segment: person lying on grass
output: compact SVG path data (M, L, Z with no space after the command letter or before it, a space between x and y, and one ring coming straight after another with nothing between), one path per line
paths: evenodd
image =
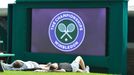
M85 66L85 64L81 56L77 56L75 60L71 63L65 63L67 62L63 63L53 63L49 66L49 70L47 71L54 72L84 72L89 73L89 66ZM45 70L34 70L38 72L42 71L42 72Z
M19 60L15 60L13 63L9 64L5 63L1 63L1 64L3 68L3 70L10 70L23 71L33 71L38 69L39 70L44 70L48 71L49 69L50 63L46 64L38 64L37 62L31 61L25 61Z
M89 73L89 66L85 66L85 64L81 56L77 56L75 60L71 63L54 63L50 64L52 63L44 64L38 64L37 62L31 61L27 61L25 62L21 60L17 60L10 64L2 63L2 66L4 70L17 70L22 71L20 70L27 71L28 70L29 71L44 72L84 72Z

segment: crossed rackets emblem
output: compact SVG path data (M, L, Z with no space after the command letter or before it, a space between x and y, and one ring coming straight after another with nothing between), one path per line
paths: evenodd
M60 23L58 26L58 30L63 33L65 33L59 38L62 39L65 37L66 34L71 40L72 38L72 36L68 33L72 33L75 29L75 25L72 23L71 23L66 26L64 23Z

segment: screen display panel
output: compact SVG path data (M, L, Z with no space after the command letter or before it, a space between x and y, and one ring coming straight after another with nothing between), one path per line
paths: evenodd
M38 53L43 53L62 54L83 55L96 56L105 56L106 52L106 17L107 13L106 12L106 8L60 8L52 9L54 8L46 9L39 9L35 8L37 9L32 9L31 26L31 52Z

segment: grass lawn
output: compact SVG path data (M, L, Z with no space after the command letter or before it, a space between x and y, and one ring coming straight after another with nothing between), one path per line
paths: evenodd
M110 75L112 74L108 74L94 73L77 73L65 72L66 73L60 72L61 73L53 72L39 72L25 71L6 71L4 72L0 72L0 75Z

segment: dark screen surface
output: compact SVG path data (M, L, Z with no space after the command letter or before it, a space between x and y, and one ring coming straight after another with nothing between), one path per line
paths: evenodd
M106 8L85 8L77 9L79 8L73 9L63 8L65 9L32 9L32 14L31 37L31 52L38 53L45 53L64 54L81 55L98 56L105 56L106 52ZM53 21L56 21L57 17L61 16L64 12L65 15L70 13L70 12L73 14L70 14L76 18L70 18L66 16L65 17L61 17L56 23L57 24L53 24ZM55 40L53 43L53 37L55 37L60 44L61 42L61 45L59 45L59 43L56 47ZM76 47L71 45L72 43L73 42L78 43L80 42L80 44L76 45ZM81 41L76 42L79 37ZM80 30L80 27L83 28L81 32ZM75 22L75 19L76 21L78 17L78 22ZM64 48L62 45L65 44L66 45ZM71 46L67 46L68 43ZM82 25L82 27L79 25L80 24ZM69 33L69 29L70 27L70 31ZM54 35L51 33L55 33ZM60 48L61 46L63 47L61 48ZM70 25L71 27L68 26ZM80 23L79 22L80 20ZM54 25L56 26L53 26ZM66 43L63 43L64 42Z

